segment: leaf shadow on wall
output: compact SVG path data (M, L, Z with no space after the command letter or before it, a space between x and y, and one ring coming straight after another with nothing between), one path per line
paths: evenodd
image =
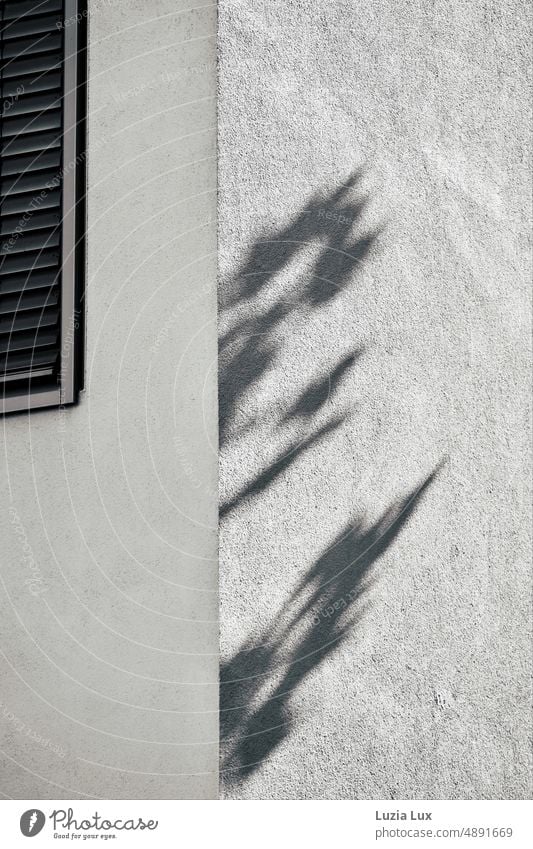
M257 769L261 764L289 734L293 721L290 700L295 690L313 670L340 646L364 613L363 600L373 581L372 569L383 553L394 541L414 511L422 495L436 477L438 468L404 499L390 508L374 524L367 524L364 517L358 517L349 523L304 577L270 628L248 640L234 657L222 666L220 678L221 709L221 735L223 751L222 771L225 784L239 783Z
M354 518L315 562L269 626L251 635L232 658L222 665L220 679L220 726L222 757L222 781L227 785L243 783L290 733L295 718L289 702L296 689L312 671L344 641L364 612L364 599L372 583L374 565L404 527L422 495L437 475L437 468L401 500L395 503L376 521L370 524L362 514ZM282 323L295 314L304 321L355 283L359 269L375 248L380 231L365 229L363 215L368 200L360 191L361 171L326 196L314 195L290 226L256 240L240 270L226 287L220 310L223 328L219 343L219 406L221 451L255 426L254 417L240 424L240 414L247 406L247 395L267 374L277 369ZM277 417L278 433L289 433L288 447L259 467L244 485L220 504L220 519L223 524L243 505L256 503L277 478L286 474L294 462L336 431L346 420L348 414L336 405L336 393L365 350L359 345L341 357L334 366L311 382ZM285 280L283 294L272 301L261 297L288 267L312 246L319 248L304 275Z

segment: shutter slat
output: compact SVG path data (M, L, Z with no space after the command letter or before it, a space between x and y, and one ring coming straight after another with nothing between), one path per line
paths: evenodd
M0 314L4 315L8 313L20 313L24 311L42 309L45 307L53 307L57 306L59 297L59 292L58 288L53 288L49 290L45 289L34 292L17 294L9 297L0 298Z
M10 40L4 37L3 46L3 56L4 60L17 57L32 57L40 53L56 53L61 49L62 41L62 36L60 32L43 34L35 39ZM7 26L2 35L8 30Z
M19 273L23 271L30 271L48 267L58 267L59 261L59 251L40 251L38 252L19 255L10 255L4 256L0 263L0 273L4 276L13 273Z
M19 16L4 26L3 35L4 42L18 38L25 38L31 36L37 36L44 33L57 32L61 29L61 16L57 14L52 15L47 15Z
M13 175L17 175L44 170L54 170L55 174L59 170L61 162L61 150L57 148L34 154L27 154L16 156L6 157L1 161L0 168L0 174L2 178Z
M33 330L37 331L41 328L47 328L55 326L58 323L59 313L57 309L41 309L22 311L17 310L11 315L0 317L0 334L8 334L13 335L23 331Z
M41 330L10 334L4 334L0 336L0 353L4 353L28 351L28 365L31 361L31 352L37 348L49 347L57 344L59 336L59 330L44 329L46 330Z
M6 157L33 152L38 152L52 148L60 147L61 141L61 135L57 133L47 133L39 134L35 133L27 136L22 135L3 141L2 148L0 154L2 157Z
M0 297L14 293L27 292L43 288L49 288L55 285L59 285L59 270L52 268L24 274L12 274L5 276L0 275Z
M19 230L16 228L21 228L23 233L28 233L38 230L57 228L60 224L60 216L58 211L52 211L50 212L40 212L34 213L22 221L20 216L2 217L0 224L0 235L4 241L11 236L17 237Z
M19 368L17 372L11 374L8 372L4 374L3 380L8 390L10 387L10 382L20 384L21 381L30 380L34 382L37 378L51 378L54 374L56 370L54 365L47 367L36 367L34 364L35 359L33 357L31 369L24 371Z
M56 170L50 170L33 173L12 175L7 179L0 181L0 202L8 197L29 192L39 192L42 190L52 191L57 186L58 174Z
M60 70L62 59L60 52L55 52L51 54L31 55L26 55L12 59L4 65L2 72L4 80L15 79L19 79L21 84L25 84L27 76Z
M6 258L14 254L31 251L42 251L45 249L55 248L59 245L60 237L60 232L58 228L53 228L36 232L17 234L7 239L3 239L0 245L0 257ZM0 258L0 268L3 260Z
M42 194L32 193L28 195L14 195L7 198L2 202L2 210L5 215L11 215L19 213L23 214L29 209L37 209L42 210L54 208L59 208L60 199L61 195L60 190L50 191L50 192L43 190ZM29 206L33 203L33 206Z
M3 123L2 131L4 138L8 138L12 136L19 136L24 133L40 133L61 128L62 117L61 110L56 108L45 111L35 111L19 118L4 118Z
M58 89L38 94L25 94L20 96L9 103L9 109L6 106L5 117L13 118L34 113L40 113L52 109L57 109L60 107L61 95L61 91ZM4 101L6 96L4 93Z
M27 379L33 375L42 376L53 376L57 360L57 351L44 349L34 350L30 357L25 353L17 353L12 351L8 354L0 355L0 371L5 373L4 380L10 381L23 379Z
M44 15L56 12L61 12L63 7L62 0L10 0L4 3L3 21L18 20L25 16L33 16Z
M3 84L3 97L4 101L18 101L19 97L31 96L40 92L47 91L57 91L60 95L61 91L61 83L62 79L59 71L39 73L36 77L30 76L20 80L20 76L12 79L5 80ZM15 103L9 105L8 112L12 113Z

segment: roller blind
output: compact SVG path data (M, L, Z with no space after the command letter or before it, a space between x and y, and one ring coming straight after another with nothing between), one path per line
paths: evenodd
M73 0L0 0L0 412L7 412L36 407L74 403L82 384L84 235L85 223L85 6Z

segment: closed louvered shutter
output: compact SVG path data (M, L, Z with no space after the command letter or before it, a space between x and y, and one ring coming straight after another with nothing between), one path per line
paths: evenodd
M75 402L81 385L81 348L82 336L84 193L85 151L84 147L85 31L86 9L75 0L0 0L0 82L1 104L0 137L0 411L8 412L22 409Z

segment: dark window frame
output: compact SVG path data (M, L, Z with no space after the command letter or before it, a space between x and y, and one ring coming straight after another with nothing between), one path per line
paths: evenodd
M62 177L60 267L60 294L59 370L56 387L32 390L31 384L19 394L9 394L0 374L0 414L24 411L47 407L67 406L77 403L79 393L83 388L84 337L86 198L86 131L87 97L87 0L63 0L63 115L61 172ZM35 7L39 7L39 0L35 0Z

